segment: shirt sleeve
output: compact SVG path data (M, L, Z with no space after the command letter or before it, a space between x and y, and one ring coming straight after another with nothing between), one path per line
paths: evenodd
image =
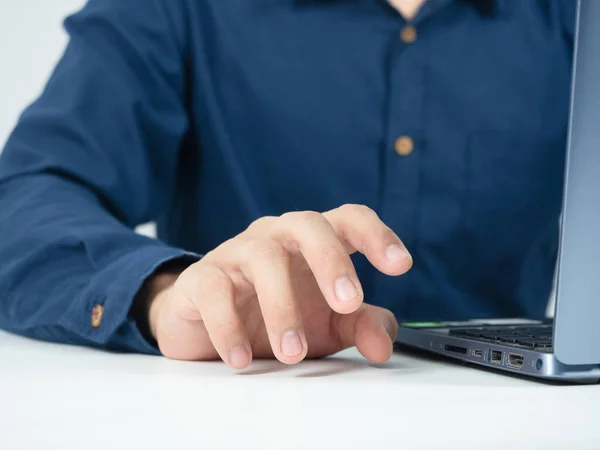
M39 98L23 112L0 157L0 328L37 339L126 351L158 353L155 347L144 339L130 314L133 299L146 278L163 263L177 259L196 261L200 256L135 233L133 227L158 218L173 192L179 148L189 126L184 100L185 14L178 0L90 0L83 9L64 21L70 41Z

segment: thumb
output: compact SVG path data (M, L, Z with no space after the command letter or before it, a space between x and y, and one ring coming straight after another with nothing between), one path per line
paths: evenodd
M397 337L398 327L397 321L392 313L386 309L371 305L363 304L358 310L350 314L338 316L337 333L343 348L355 346L364 357L375 363L382 363L387 361L391 357L393 350L393 343Z

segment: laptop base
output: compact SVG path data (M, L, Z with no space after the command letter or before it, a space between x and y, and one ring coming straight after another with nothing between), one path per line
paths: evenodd
M558 360L550 349L538 350L534 348L529 348L470 338L462 333L456 333L457 329L464 330L470 327L481 329L491 328L497 329L499 323L510 325L510 322L503 321L488 325L483 325L474 321L467 324L463 323L428 323L400 325L396 343L417 349L506 373L529 377L533 379L574 383L598 383L600 379L600 365L580 365L576 366L563 364Z

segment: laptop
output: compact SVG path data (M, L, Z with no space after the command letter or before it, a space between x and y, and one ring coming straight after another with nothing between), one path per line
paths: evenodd
M569 128L566 158L563 206L556 277L556 298L554 318L544 321L522 318L476 319L457 322L435 322L401 323L396 344L421 349L507 373L568 382L595 383L600 380L600 25L600 0L579 0L577 12Z

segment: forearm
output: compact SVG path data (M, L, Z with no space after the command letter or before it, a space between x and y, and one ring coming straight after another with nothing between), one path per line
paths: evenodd
M186 264L198 258L179 249L169 247L155 240L138 235L107 212L93 193L77 183L57 175L41 173L13 178L0 182L0 284L0 328L39 339L120 350L153 353L158 351L141 333L131 313L133 300L148 277L167 262L176 260ZM95 307L96 320L91 319ZM98 310L102 314L98 322Z
M185 29L183 4L179 2L160 2L104 0L87 2L82 10L64 21L70 38L64 53L39 98L23 112L0 157L0 328L40 339L124 350L157 352L142 335L132 316L132 303L145 281L167 262L183 258L186 253L135 233L133 227L161 216L174 191L180 145L189 125L184 101L185 79L184 58L185 40L180 31Z

